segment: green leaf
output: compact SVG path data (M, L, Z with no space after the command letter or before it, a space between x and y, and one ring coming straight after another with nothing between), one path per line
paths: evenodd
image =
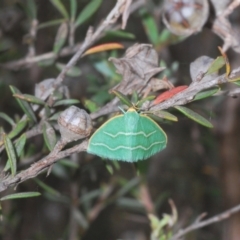
M29 103L23 100L16 98L17 101L23 111L28 117L31 121L36 122L37 122L36 116L35 115L32 109L32 108ZM18 89L13 86L10 86L10 88L13 94L20 94L20 95L22 94Z
M154 113L151 112L147 113L149 112L144 112L144 114L145 114L153 120L158 123L163 123L164 122L163 118L162 118L158 116Z
M151 95L153 96L148 96L142 99L137 103L137 107L141 107L146 101L151 101L156 98L154 97L156 96Z
M113 31L106 31L106 37L115 37L119 39L119 38L130 39L134 39L136 38L135 35L129 32L127 32L123 30L115 30Z
M220 87L216 87L209 89L205 91L203 91L197 94L196 95L193 100L193 101L202 99L207 98L213 95L219 91L220 89Z
M15 146L16 154L19 158L23 150L26 143L26 134L22 134L20 138L16 141ZM11 166L10 164L11 164L10 160L9 158L4 168L4 170L5 172L9 170Z
M37 17L37 9L36 4L34 0L27 0L27 5L26 3L27 7L27 10L28 14L31 19L36 19Z
M60 0L50 0L51 2L63 16L66 20L67 19L69 18L68 13L65 7Z
M18 135L26 126L28 122L28 120L23 120L19 121L12 131L8 134L8 137L11 139Z
M135 92L134 90L131 98L131 101L135 106L139 100L138 95L136 91Z
M25 193L21 193L11 194L1 198L0 201L8 200L13 199L27 198L32 197L36 197L42 195L38 192L23 192Z
M22 134L20 138L16 141L15 146L16 153L19 158L23 150L26 143L26 134Z
M24 3L20 1L16 1L15 4L23 11L24 11L28 18L32 20L37 18L36 15L37 15L37 11L36 4L34 0L28 0L24 1Z
M96 103L90 100L86 99L84 102L84 105L91 113L97 111L98 107Z
M1 118L8 122L11 126L15 127L16 125L16 124L13 119L12 119L6 114L2 112L0 112L0 118Z
M28 94L13 94L14 97L20 99L24 100L25 101L41 105L45 105L45 102L42 100L32 95Z
M138 177L134 177L136 178L133 178L129 181L128 182L123 184L121 188L119 189L117 193L117 197L119 198L125 195L132 190L137 189L135 188L139 185L140 181L140 178Z
M71 159L64 159L60 160L57 162L67 167L69 167L75 169L79 168L79 164L70 160Z
M105 76L111 78L109 77L113 77L115 73L114 73L110 67L110 65L108 61L104 60L102 61L101 61L94 63L94 66L97 70L99 72Z
M237 82L232 82L235 84L239 86L240 86L240 81L235 81Z
M39 65L37 66L43 67L47 67L53 65L55 61L54 57L52 58L51 58L39 61L37 64Z
M87 4L83 10L81 11L76 20L75 25L76 27L82 24L83 23L95 13L100 6L102 2L102 0L92 0L91 2Z
M66 21L66 19L62 18L63 19L58 19L45 22L38 25L38 29L40 29L53 26L58 25Z
M70 9L71 19L74 20L76 16L77 8L77 1L75 0L70 0Z
M51 112L50 108L46 105L45 104L44 110L44 114L46 118L50 118L48 117L51 116L52 113Z
M58 112L56 113L47 119L50 121L54 121L58 120L60 113L61 112Z
M33 180L44 190L50 194L57 196L60 196L61 195L58 191L46 184L42 181L36 178Z
M62 100L55 102L53 106L56 107L56 106L67 105L72 105L80 103L80 101L76 99L65 99L63 100Z
M49 150L52 151L57 142L55 130L53 128L48 122L44 122L43 127L43 132L44 140Z
M79 204L81 204L88 203L97 198L103 193L103 189L99 188L100 189L96 189L89 192L84 193L86 194L81 195L81 197L79 199Z
M113 90L111 93L115 94L120 100L121 102L129 107L133 107L133 105L129 99L126 97L128 96L126 96L120 92L116 90Z
M81 75L81 71L79 67L75 66L71 67L67 72L66 75L72 77L79 77ZM56 64L57 70L58 68L61 72L63 68L64 69L66 66L65 64L57 63Z
M172 114L166 111L161 111L163 110L159 111L153 112L153 114L161 118L172 121L178 121L178 118Z
M149 218L152 230L157 230L158 232L160 222L158 218L154 215L152 214L148 214L148 218Z
M158 43L161 44L166 44L169 40L172 35L172 34L169 30L165 28L165 29L162 30L158 38Z
M205 75L209 75L216 72L220 69L225 65L225 61L223 56L220 56L216 58L211 64L208 70Z
M15 176L17 167L17 161L14 148L12 143L10 139L7 135L4 135L4 143L7 154L8 157L10 162L11 172L12 176Z
M56 54L58 54L61 50L65 43L68 35L68 26L66 22L63 22L59 27L56 36L53 48L53 52Z
M158 28L156 23L152 15L148 13L145 9L141 9L140 12L141 18L142 16L142 21L144 28L145 31L151 43L155 45L158 43L159 34L158 32Z
M186 116L202 125L209 128L213 128L213 126L211 122L210 122L206 119L197 113L193 111L192 110L185 107L179 106L175 106L177 107L173 107L175 108L185 115Z

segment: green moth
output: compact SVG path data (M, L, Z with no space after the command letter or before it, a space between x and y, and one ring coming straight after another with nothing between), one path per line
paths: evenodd
M112 118L102 125L91 137L88 145L87 152L93 154L97 155L101 157L113 160L120 160L130 162L135 162L146 159L153 155L162 150L166 147L167 137L164 131L160 128L158 124L149 117L145 115L137 113L135 109L131 108L125 113Z

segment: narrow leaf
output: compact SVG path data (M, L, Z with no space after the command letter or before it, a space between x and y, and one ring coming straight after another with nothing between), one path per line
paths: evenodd
M12 131L8 134L8 137L11 139L18 135L18 134L22 132L22 131L26 126L28 122L28 120L22 120L20 121L19 121Z
M15 145L16 154L19 158L24 148L26 141L26 135L24 134L22 134L20 138L19 138L15 144ZM3 171L5 171L5 172L9 170L11 166L10 164L11 164L10 160L9 158L5 166Z
M32 95L26 94L13 94L14 97L19 99L24 100L28 102L29 102L41 105L45 105L45 102L42 100Z
M69 18L68 13L65 7L60 0L50 0L51 2L63 16L66 20L67 19Z
M86 6L81 12L78 16L76 20L75 25L76 27L82 24L83 23L95 13L101 4L102 2L102 0L93 0L88 4Z
M154 113L146 113L148 117L149 117L153 120L158 123L163 123L164 122L163 118L158 116Z
M16 153L19 158L23 150L26 143L26 134L22 134L20 138L16 141L15 146Z
M61 195L58 191L46 184L42 181L36 178L33 180L44 190L50 194L57 196L60 196Z
M178 106L174 107L186 116L202 125L206 127L211 128L213 127L212 123L210 122L206 119L197 113L188 108L180 106Z
M45 22L38 25L38 29L40 29L53 26L58 25L66 21L63 17L62 19L58 19Z
M12 126L14 127L16 124L13 119L12 119L6 114L2 112L0 112L0 118L4 119L6 121Z
M13 199L27 198L32 197L36 197L42 195L38 192L23 192L25 193L21 193L11 194L1 198L0 201L8 200Z
M37 17L37 11L36 2L33 0L27 0L27 8L29 15L31 18L32 19L36 19Z
M48 122L44 122L43 127L43 132L44 140L49 150L52 151L57 142L55 130L53 128Z
M115 30L113 31L106 31L106 37L116 37L117 39L121 38L128 39L134 39L136 38L134 34L121 30Z
M56 54L58 54L60 52L66 41L68 33L68 26L66 22L63 22L58 29L58 31L56 35L54 44L53 48L53 52Z
M7 154L10 162L11 172L12 176L15 176L17 167L17 161L14 148L12 143L10 139L7 135L4 135L4 143Z
M166 111L161 111L163 110L159 111L153 112L154 115L156 115L161 118L172 121L178 121L178 118L172 114Z
M133 91L133 93L131 97L131 101L135 106L139 100L139 99L138 95L136 91Z
M52 58L51 58L39 61L37 64L39 65L37 66L46 67L53 65L55 61L54 57Z
M109 43L105 44L102 44L91 48L86 51L83 55L84 56L91 54L100 52L105 51L116 49L122 49L125 47L121 44L117 43Z
M237 82L232 82L235 84L239 86L240 86L240 81L235 81Z
M96 111L97 111L98 107L96 103L90 100L86 99L84 101L84 106L92 113Z
M45 104L44 110L44 114L47 119L48 119L51 114L52 114L50 108L46 105Z
M113 90L111 93L115 94L120 100L121 102L129 107L133 107L133 105L129 99L126 97L128 96L126 96L120 92L116 90Z
M193 101L202 99L207 98L213 95L219 91L221 89L218 87L214 87L216 88L209 89L205 91L203 91L197 94L196 95L193 100Z
M50 117L48 117L49 122L50 121L54 121L58 120L60 113L61 112L58 112L54 114Z
M158 29L157 25L152 15L147 12L147 11L143 9L140 12L141 17L142 15L142 21L144 28L145 31L148 37L148 38L152 44L156 45L158 42L158 35L159 37Z
M23 111L28 117L31 121L36 122L37 122L36 116L35 115L32 109L32 108L29 103L23 100L16 98L17 101ZM18 89L13 86L10 86L10 88L13 94L21 94L21 93Z
M77 1L75 0L70 0L70 9L71 19L74 20L76 16L77 8Z
M105 76L107 77L111 77L112 78L115 74L115 73L110 67L109 61L108 63L106 60L101 60L103 61L99 61L95 63L94 62L94 66L97 70L99 72Z
M152 95L153 96L148 96L144 98L139 101L138 100L137 107L141 107L146 101L151 101L156 97Z
M57 162L61 164L64 166L69 167L75 169L79 168L79 164L70 160L71 159L63 159Z
M72 77L79 77L81 75L81 71L79 67L75 66L71 67L67 72L66 75ZM66 65L61 63L56 63L57 70L58 68L61 72L66 66Z
M62 100L55 102L53 106L56 107L56 106L67 105L72 105L80 103L80 101L76 99L65 99L63 100Z
M205 75L209 75L213 73L218 72L218 70L222 68L225 64L225 61L223 56L220 56L216 58L211 64L208 70Z

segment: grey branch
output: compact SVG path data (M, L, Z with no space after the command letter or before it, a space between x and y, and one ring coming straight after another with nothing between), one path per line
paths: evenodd
M225 74L213 79L209 81L198 81L194 82L185 90L177 94L171 98L157 105L153 106L151 106L150 110L152 111L156 111L170 108L175 106L184 105L192 101L192 100L196 94L202 91L221 84L231 82L230 78L231 79L233 79L240 74L240 68L236 68L238 69L233 70L231 75L227 78Z
M121 0L117 2L115 6L103 22L99 26L95 32L90 39L85 39L83 43L79 43L73 46L73 45L68 46L62 49L58 55L53 52L44 53L44 54L36 56L32 55L28 55L21 59L2 64L0 66L6 69L12 70L16 70L20 68L29 68L32 64L46 60L52 59L56 59L57 57L61 57L68 56L72 54L76 53L71 60L72 67L76 62L87 49L89 47L94 44L97 40L101 38L105 31L111 29L115 29L114 23L116 22L118 17L125 12L131 13L135 11L140 7L145 4L145 0L140 0L133 2L129 10L124 8L120 10L122 5L127 5L126 7L130 7L126 3L130 0ZM127 21L126 17L123 20L125 26ZM120 29L120 24L116 27ZM73 40L69 41L73 43Z
M179 230L179 231L177 234L173 235L171 239L169 240L178 240L183 236L192 231L209 225L226 219L230 217L232 215L240 211L240 204L236 206L227 210L226 211L204 221L196 221L191 225L184 229Z
M55 147L53 151L48 155L37 162L33 164L27 169L22 171L14 176L8 176L0 181L0 192L4 191L5 190L11 186L14 186L31 178L35 177L44 171L45 171L56 162L56 161L66 157L74 153L85 151L87 147L88 140L86 140L82 142L82 143L63 151L59 151L64 147L65 144L61 141L58 142Z

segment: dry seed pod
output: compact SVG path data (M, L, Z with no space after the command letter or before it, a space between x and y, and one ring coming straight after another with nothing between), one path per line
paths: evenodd
M177 35L184 36L188 36L192 34L200 31L208 18L209 12L209 4L207 0L166 0L164 5L163 16L163 21L169 30L173 33Z
M91 119L89 115L85 110L77 108L78 107L72 106L63 111L59 116L58 121L61 136L63 140L63 141L68 142L75 141L86 137L89 136L92 130L92 124Z

